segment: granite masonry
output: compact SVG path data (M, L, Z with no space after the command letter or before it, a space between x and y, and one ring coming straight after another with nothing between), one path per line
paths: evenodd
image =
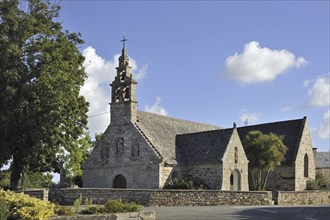
M229 191L207 190L143 190L121 189L95 188L72 188L58 189L43 189L27 191L23 191L25 193L38 198L58 203L62 205L72 205L81 194L84 202L86 197L90 199L93 198L93 204L102 204L110 199L122 200L124 202L135 202L144 206L237 206L246 205L250 206L259 205L266 205L266 206L275 204L280 205L313 205L330 204L330 191L278 191L274 192L266 191L259 192L245 191Z

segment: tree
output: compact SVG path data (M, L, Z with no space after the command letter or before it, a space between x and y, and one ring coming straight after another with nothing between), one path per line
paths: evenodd
M93 148L93 143L89 134L90 133L86 133L82 136L71 146L66 148L62 148L58 156L61 162L61 168L60 172L61 176L61 184L70 185L75 184L82 187L82 172L81 165L86 161L89 154Z
M36 0L25 1L13 0L0 1L0 128L0 167L12 160L11 189L19 189L24 168L28 167L28 171L39 172L45 172L59 169L58 153L63 149L75 148L75 144L87 127L87 119L88 103L79 93L85 79L86 74L82 65L84 59L77 47L83 43L80 34L64 31L58 19L60 7L48 1Z
M22 179L22 189L33 188L48 188L53 186L54 184L52 181L53 176L49 173L34 172L34 173L26 171L24 171ZM7 169L9 170L4 170L0 171L0 188L2 187L6 189L10 187L10 177L11 169Z
M283 143L283 138L275 134L271 133L267 135L259 131L250 131L247 135L243 143L247 157L249 161L249 170L252 178L253 188L255 190L265 190L267 179L270 172L274 170L276 166L280 166L282 162L287 151L287 147Z

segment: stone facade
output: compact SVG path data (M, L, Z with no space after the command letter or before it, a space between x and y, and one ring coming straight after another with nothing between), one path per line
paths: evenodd
M160 188L159 174L160 166L159 161L161 160L148 144L133 123L130 123L126 125L110 125L102 137L98 145L93 152L88 161L84 166L83 187L96 187L113 188L117 187L124 188ZM114 185L116 179L119 175L124 177L126 180L126 184L119 186Z
M262 132L265 134L273 133L282 137L284 143L288 149L285 158L280 167L276 167L273 172L270 172L266 186L266 190L276 191L279 190L300 191L306 189L306 181L309 179L315 179L315 163L312 144L306 117L300 119L262 124L237 128L241 139L244 139L249 131L257 130Z
M315 163L313 150L309 131L307 122L306 120L303 130L301 138L300 143L296 156L295 163L294 162L295 168L295 186L294 190L297 191L301 191L306 189L306 181L310 179L315 179Z
M194 133L179 136L177 139L177 151L183 150L183 152L177 154L178 165L174 169L177 174L180 178L200 180L210 189L229 190L239 190L248 191L248 162L242 144L238 135L236 127L235 128L218 130L208 132ZM219 151L219 148L223 148L223 152ZM187 157L185 159L180 157Z
M268 180L266 186L266 190L275 191L279 190L283 190L294 191L295 189L295 167L293 166L288 166L282 165L282 166L275 168L269 175Z
M316 152L316 148L314 153L315 157L316 168L316 172L318 172L323 175L324 178L327 183L327 188L330 189L330 152Z

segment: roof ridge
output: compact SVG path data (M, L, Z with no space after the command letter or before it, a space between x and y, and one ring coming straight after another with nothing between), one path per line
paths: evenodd
M143 113L149 114L162 118L166 118L178 121L186 122L191 123L203 125L217 127L220 129L222 129L222 127L215 125L213 125L205 123L193 121L177 118L170 116L161 115L156 113L143 111L138 111L138 113L140 113L145 114Z
M175 135L177 136L181 136L188 135L199 134L206 133L219 132L232 131L236 128L225 128L221 129L211 130L203 131L195 132L180 134Z
M238 127L239 128L243 128L257 126L265 125L274 124L278 124L291 122L295 122L299 121L306 120L306 119L305 115L304 117L299 119L295 119L280 121L276 121L264 123L259 124L249 125Z

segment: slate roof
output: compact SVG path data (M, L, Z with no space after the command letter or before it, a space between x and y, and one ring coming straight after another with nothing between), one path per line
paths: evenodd
M238 130L239 135L242 142L243 143L246 136L249 132L255 130L260 131L265 134L273 133L277 135L283 136L284 138L283 143L289 148L285 156L285 160L282 164L293 164L295 161L296 155L299 147L302 134L306 121L306 117L300 119L292 120L261 124L249 126L239 127Z
M165 116L160 115L148 112L138 111L136 126L147 138L153 146L155 150L164 159L166 163L171 164L176 164L175 155L175 141L176 135L196 132L213 130L217 129L221 129L220 127L206 124L188 121Z
M202 132L180 135L177 136L176 141L176 149L177 163L180 164L190 165L197 164L214 163L218 163L222 161L223 156L225 152L234 129L227 129L217 130Z
M315 162L316 168L330 168L330 152L316 152Z

